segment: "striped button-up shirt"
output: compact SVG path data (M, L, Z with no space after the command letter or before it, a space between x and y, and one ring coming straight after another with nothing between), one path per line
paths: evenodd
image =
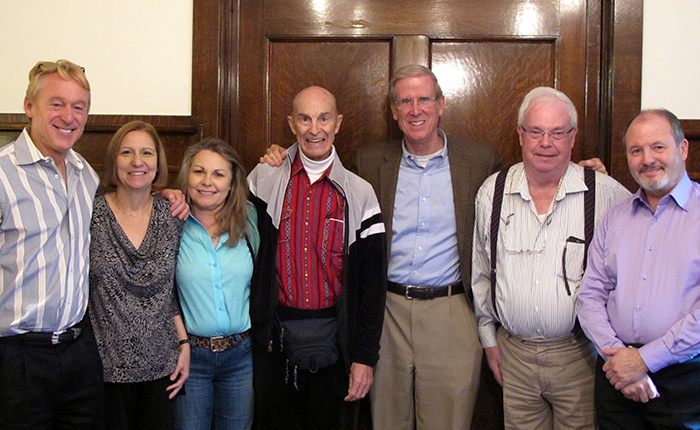
M97 174L81 156L70 149L66 157L67 188L52 158L43 156L32 141L26 128L18 140L0 149L0 275L2 282L0 293L0 336L11 336L29 331L46 332L62 331L83 319L88 299L89 231L94 197L99 181Z
M481 340L484 347L496 346L496 324L498 320L511 334L525 338L557 338L570 333L575 323L575 306L583 271L584 243L584 193L586 189L583 168L570 163L551 205L544 216L539 215L529 191L524 165L520 163L511 168L506 178L500 221L497 250L496 304L498 311L498 319L491 302L490 257L490 223L496 174L489 177L478 191L476 202L476 220L474 236L472 283ZM629 191L609 176L596 173L595 219L599 219L606 210L629 196ZM564 281L563 254L566 248L566 273L571 294L567 293ZM578 240L566 240L572 236Z
M292 166L291 176L286 189L280 225L277 252L277 279L280 286L279 300L283 305L304 309L321 309L335 305L335 297L340 294L342 289L344 250L344 221L345 201L343 195L332 183L328 177L331 167L327 169L319 180L311 184L300 157L296 157Z

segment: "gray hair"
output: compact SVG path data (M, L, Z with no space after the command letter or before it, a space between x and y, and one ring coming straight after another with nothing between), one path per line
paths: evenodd
M419 65L409 65L399 69L390 80L389 85L388 97L390 102L396 101L396 82L402 79L411 77L430 76L434 83L434 89L435 97L439 98L443 96L441 88L434 73L426 67Z
M558 101L562 103L569 113L570 121L572 127L577 127L578 123L578 117L576 109L571 100L562 92L550 87L537 87L532 90L525 96L519 109L518 120L518 125L522 126L524 122L524 117L526 112L535 101L543 100Z

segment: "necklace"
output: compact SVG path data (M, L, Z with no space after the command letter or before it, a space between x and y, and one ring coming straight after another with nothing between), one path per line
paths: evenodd
M139 213L135 214L128 213L121 209L114 198L111 199L114 206L119 212L126 216L136 218L136 217L140 217L151 211L153 198L151 197L150 196L149 203L146 208L146 209Z

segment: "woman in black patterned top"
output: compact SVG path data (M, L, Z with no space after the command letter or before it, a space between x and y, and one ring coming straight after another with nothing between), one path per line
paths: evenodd
M156 131L151 125L135 120L125 125L115 134L107 149L104 184L108 192L95 199L91 226L89 311L104 369L107 429L137 428L170 429L172 425L172 400L182 387L189 374L190 350L174 287L174 277L182 223L170 215L170 202L159 196L151 196L152 189L164 186L167 180L167 166L164 150Z

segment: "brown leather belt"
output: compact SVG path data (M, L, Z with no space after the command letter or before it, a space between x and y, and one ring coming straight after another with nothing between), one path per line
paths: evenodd
M188 334L188 338L192 347L198 347L210 350L213 352L219 352L233 348L238 346L239 342L251 336L251 330L250 330L237 334L225 336L207 337L202 337Z
M404 296L408 300L418 299L421 300L430 300L435 298L444 297L451 295L461 294L465 292L463 284L461 281L457 283L445 286L435 287L418 286L399 284L389 281L387 282L387 291Z

